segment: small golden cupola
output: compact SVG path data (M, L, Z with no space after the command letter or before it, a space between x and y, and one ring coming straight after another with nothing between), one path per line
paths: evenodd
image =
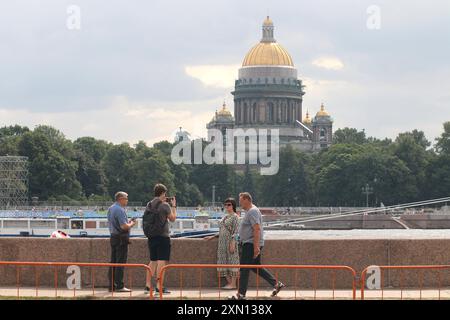
M324 104L322 102L321 107L321 108L319 112L317 112L316 117L325 117L330 116L328 112L326 111L325 110Z
M303 123L306 125L311 125L312 121L309 114L309 111L307 110L305 118L303 119Z
M224 102L222 106L222 109L216 113L218 114L216 115L228 117L232 117L232 116L231 112L227 109L225 102Z

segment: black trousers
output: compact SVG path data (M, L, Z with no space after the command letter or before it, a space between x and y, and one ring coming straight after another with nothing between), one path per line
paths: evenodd
M240 270L239 289L239 293L245 296L247 291L248 286L249 276L250 270L256 273L269 283L274 288L277 282L273 275L265 268L258 269L241 268ZM259 256L254 259L253 257L254 253L254 247L253 243L246 243L241 246L240 264L245 265L261 265L261 255L263 247L260 248L261 252Z
M127 259L129 239L129 234L122 234L120 235L111 235L110 243L111 247L111 263L126 263ZM122 289L124 286L123 278L124 274L124 267L110 267L108 273L109 284L109 288ZM112 280L115 280L113 285Z

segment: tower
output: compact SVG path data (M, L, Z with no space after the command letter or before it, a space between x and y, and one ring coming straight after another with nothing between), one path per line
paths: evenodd
M333 121L329 113L325 109L324 104L322 103L320 111L318 111L312 122L313 140L313 150L317 151L322 149L327 148L332 144L332 127Z
M212 119L207 125L208 133L208 141L212 141L212 129L220 130L222 134L224 139L224 143L226 143L226 130L229 129L233 129L235 124L235 120L231 113L227 108L225 102L224 102L220 111L216 111L215 115Z
M2 156L0 159L0 209L6 209L15 208L26 205L28 201L28 184L29 162L27 157L13 156Z

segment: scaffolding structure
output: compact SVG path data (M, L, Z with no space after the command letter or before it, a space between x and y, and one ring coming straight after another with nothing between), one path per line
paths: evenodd
M12 156L0 156L0 209L6 209L24 206L28 203L28 157Z

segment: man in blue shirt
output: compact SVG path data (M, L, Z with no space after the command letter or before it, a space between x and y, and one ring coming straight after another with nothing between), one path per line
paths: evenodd
M128 220L125 208L128 203L128 194L124 192L117 192L115 196L116 201L108 210L108 225L111 236L110 240L111 250L111 263L126 263L127 259L130 229L137 223L133 220L128 221ZM109 291L122 292L130 292L131 290L124 287L123 279L124 269L123 267L110 267L108 272L109 286Z

